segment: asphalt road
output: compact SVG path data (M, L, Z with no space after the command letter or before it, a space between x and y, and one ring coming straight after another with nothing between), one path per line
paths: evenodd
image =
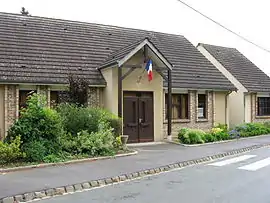
M148 202L162 203L166 202L203 203L270 203L270 181L269 177L270 171L270 148L265 148L248 153L233 157L227 158L210 163L189 167L181 170L177 170L149 177L139 180L132 181L104 187L84 192L61 196L50 199L39 201L42 203L87 203L93 202L104 203L135 203L150 203Z
M212 155L237 149L250 146L270 143L270 135L264 136L224 143L206 145L197 147L185 147L173 144L163 144L151 146L137 147L136 148L139 152L137 155L133 156L90 162L53 167L41 168L37 168L30 170L21 171L4 174L0 174L0 198L13 195L21 194L29 192L38 191L50 188L54 188L77 183L124 174L161 166L178 162L185 161Z

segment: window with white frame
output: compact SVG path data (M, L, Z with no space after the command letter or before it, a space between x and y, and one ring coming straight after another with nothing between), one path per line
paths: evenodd
M198 107L198 113L197 115L198 119L203 119L207 118L207 95L205 94L198 94L198 101L197 105L198 103L197 109Z

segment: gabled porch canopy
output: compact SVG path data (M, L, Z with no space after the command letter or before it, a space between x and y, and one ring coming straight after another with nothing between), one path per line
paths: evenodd
M113 53L98 69L101 69L109 67L118 67L118 115L121 119L122 115L122 82L124 78L125 78L137 68L145 68L146 59L150 59L154 62L153 66L153 70L156 70L163 78L163 79L167 81L168 85L167 84L168 90L168 103L167 107L168 117L168 136L172 135L171 134L171 116L172 118L171 107L172 103L171 98L172 80L171 77L172 65L166 58L151 41L147 38L144 39L129 45ZM135 54L139 52L139 51L143 51L144 58L140 64L126 64ZM129 69L123 76L122 72L122 67L129 68ZM165 70L167 73L167 77L164 73Z

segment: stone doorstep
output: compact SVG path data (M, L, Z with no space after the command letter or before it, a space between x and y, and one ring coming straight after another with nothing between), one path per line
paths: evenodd
M70 193L85 191L90 190L94 188L102 187L108 185L118 184L119 183L142 178L148 176L156 175L162 173L187 167L200 164L219 159L226 157L233 156L237 154L245 153L257 149L261 148L270 147L270 143L266 144L254 145L253 146L237 149L227 152L225 152L192 160L184 161L154 168L131 173L124 174L117 176L101 179L87 181L89 182L78 183L71 185L64 186L62 187L52 188L45 190L33 192L29 192L24 194L17 194L13 196L7 197L0 199L0 203L13 203L18 202L19 199L22 202L26 202L45 198L49 198L54 196L58 196Z
M0 174L3 173L13 172L27 170L38 168L42 168L49 167L65 165L80 163L86 162L90 162L100 160L112 159L117 158L128 156L130 156L138 154L138 152L134 150L130 150L133 152L124 153L122 154L118 154L113 156L109 156L90 158L80 159L63 162L55 163L40 164L36 165L22 166L10 168L2 169L0 167Z

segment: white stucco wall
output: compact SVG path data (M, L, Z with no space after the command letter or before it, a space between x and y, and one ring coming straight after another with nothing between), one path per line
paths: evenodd
M252 113L251 106L251 95L249 94L247 94L244 96L245 100L245 122L247 123L252 122L251 117L252 116L251 113Z

